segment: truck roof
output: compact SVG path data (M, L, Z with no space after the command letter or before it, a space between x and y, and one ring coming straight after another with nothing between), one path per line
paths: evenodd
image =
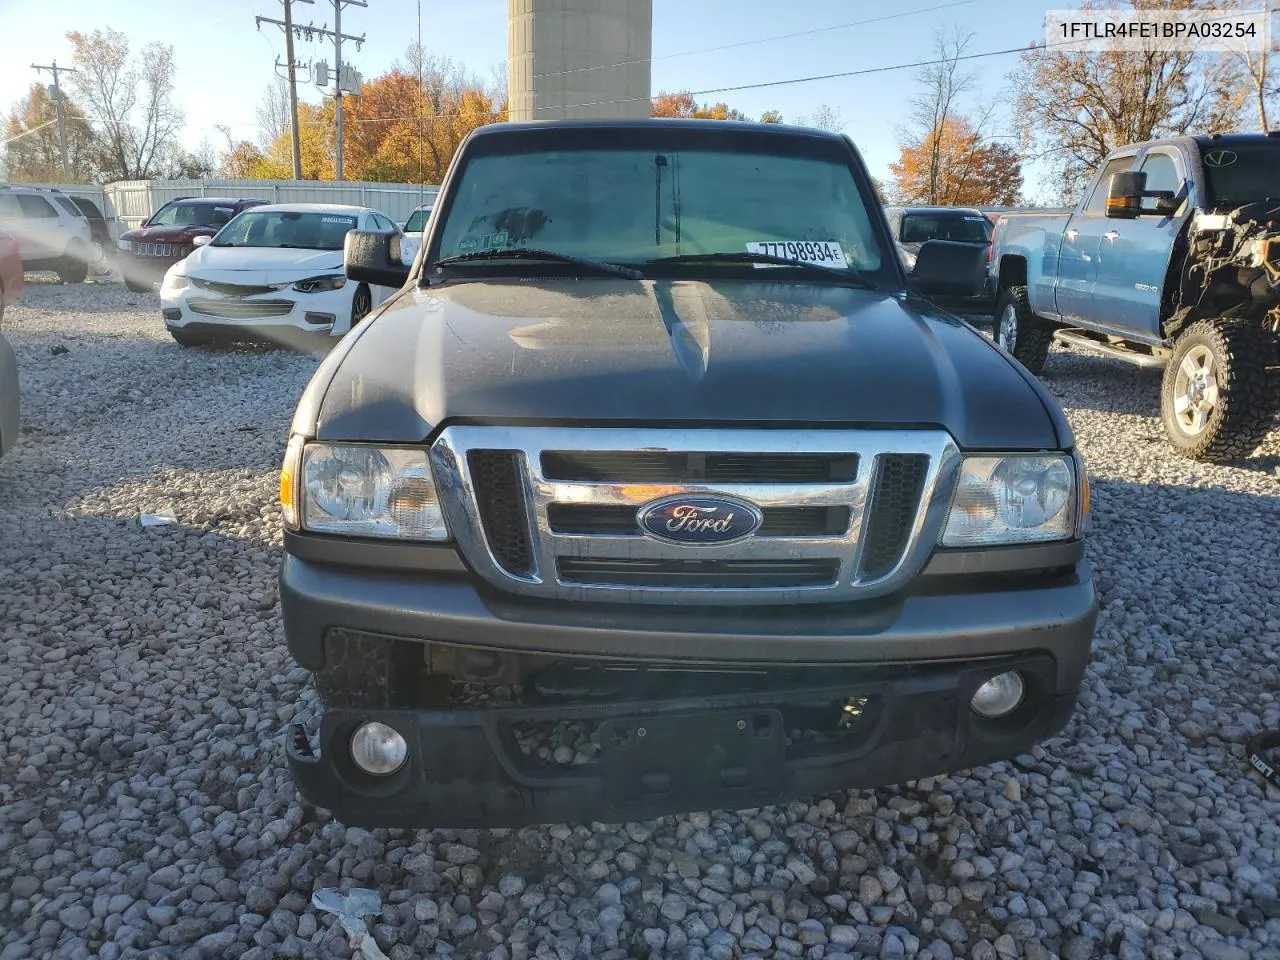
M745 121L731 121L685 118L641 118L637 119L573 119L538 121L504 122L485 125L474 129L470 136L475 139L498 137L525 132L548 132L557 130L586 129L638 130L655 129L712 131L730 135L773 135L790 137L805 136L812 138L843 141L843 134L803 126Z
M1224 133L1192 135L1162 138L1126 144L1115 148L1112 152L1158 146L1177 146L1188 149L1194 146L1202 149L1215 145L1236 145L1244 143L1254 143L1280 139L1280 130L1275 130L1265 133L1258 132L1242 133Z

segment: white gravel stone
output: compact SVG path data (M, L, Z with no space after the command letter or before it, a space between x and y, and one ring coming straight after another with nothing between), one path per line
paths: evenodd
M1280 725L1280 536L1280 430L1244 466L1191 465L1167 451L1156 414L1158 375L1055 349L1042 379L1063 401L1093 476L1093 528L1088 550L1102 600L1096 640L1077 714L1062 735L1009 763L903 785L737 813L713 811L618 827L562 825L514 831L345 830L322 812L303 811L282 759L285 725L317 715L315 691L286 653L278 617L278 467L292 411L317 359L264 350L182 350L164 335L155 294L131 294L118 284L57 285L33 279L4 322L21 362L25 430L0 468L0 959L350 956L344 933L309 905L315 889L371 887L384 903L369 925L390 957L725 956L899 956L1094 957L1115 940L1118 955L1223 960L1280 955L1280 800L1244 768L1241 744L1251 732ZM591 757L589 734L564 723L546 758ZM143 529L138 516L168 510L177 523Z

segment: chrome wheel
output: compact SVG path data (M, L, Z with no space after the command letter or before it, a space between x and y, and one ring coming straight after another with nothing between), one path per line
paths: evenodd
M1181 431L1190 436L1195 436L1203 432L1219 402L1219 385L1214 355L1207 346L1196 345L1187 352L1180 363L1175 377L1173 395L1173 410L1175 422Z
M1001 316L997 336L997 343L1007 351L1012 354L1016 347L1018 319L1015 305L1010 302L1005 308Z
M355 293L352 306L351 327L353 328L368 315L372 307L370 290L360 286Z

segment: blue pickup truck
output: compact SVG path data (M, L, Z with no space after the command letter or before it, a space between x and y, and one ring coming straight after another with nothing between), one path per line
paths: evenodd
M1044 367L1052 340L1163 371L1160 408L1165 435L1173 449L1189 459L1231 463L1252 454L1272 428L1278 408L1277 369L1280 364L1280 130L1269 133L1184 137L1151 141L1116 149L1101 166L1076 208L1068 214L1004 216L997 220L989 268L997 341L1034 374Z

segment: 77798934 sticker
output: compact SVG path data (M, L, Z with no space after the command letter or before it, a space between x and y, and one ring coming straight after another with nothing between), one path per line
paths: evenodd
M746 244L747 252L779 257L798 262L841 268L848 267L848 262L845 252L837 241L774 241L752 242ZM769 268L770 264L755 264L759 268Z

